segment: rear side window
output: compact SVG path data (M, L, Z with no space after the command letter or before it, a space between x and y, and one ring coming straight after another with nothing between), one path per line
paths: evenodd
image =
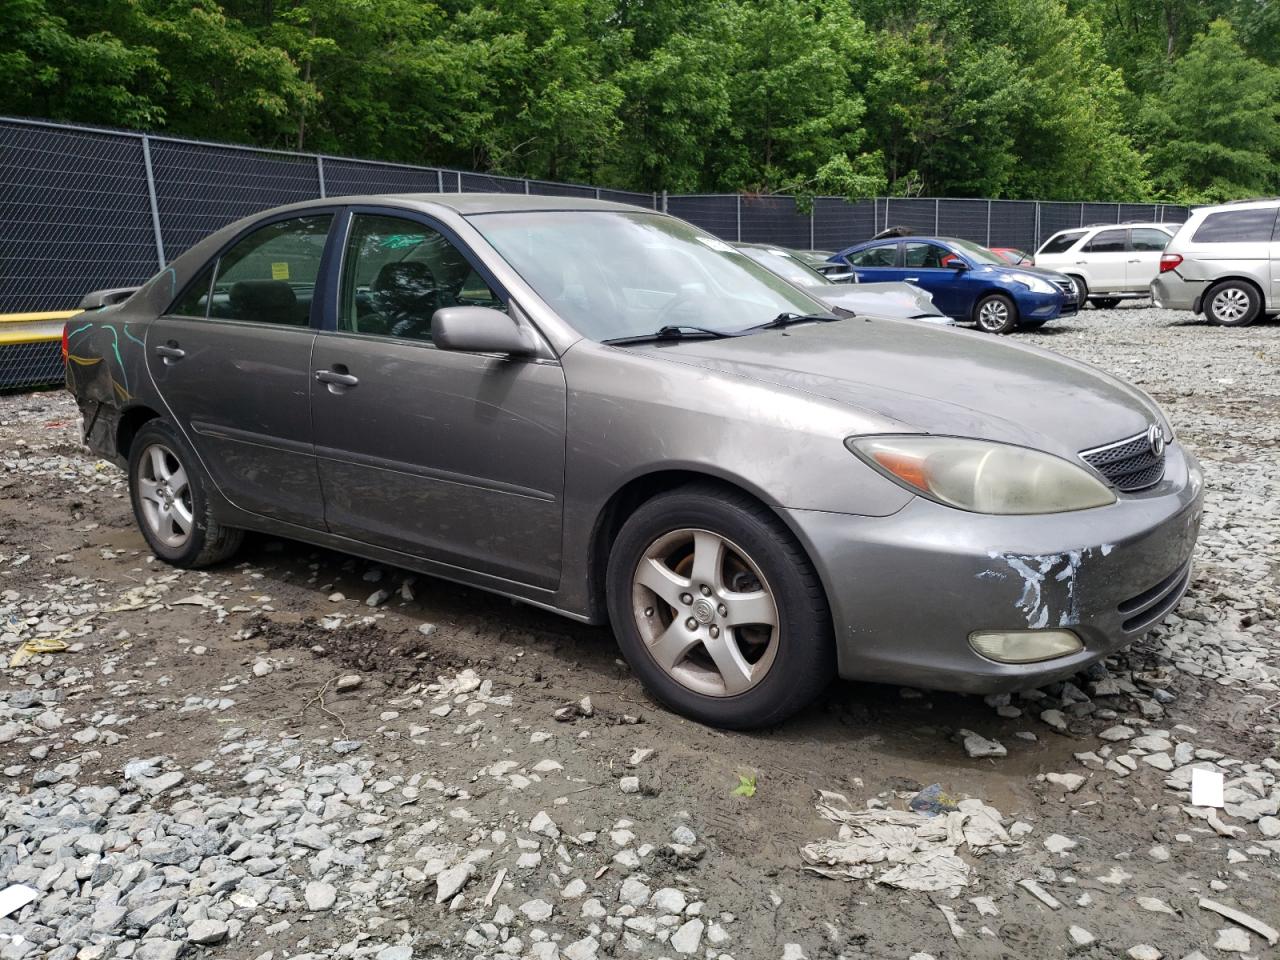
M1192 238L1194 243L1267 242L1271 240L1277 219L1277 208L1268 208L1226 211L1209 214L1196 230Z
M1163 231L1152 228L1132 228L1131 233L1131 249L1135 251L1162 251L1171 237Z
M871 247L851 254L846 258L851 265L861 267L891 267L895 264L897 244L890 244L881 246Z
M1070 248L1084 235L1084 231L1074 231L1059 234L1051 238L1039 249L1038 254L1055 254L1064 252Z
M332 215L323 214L280 221L261 227L239 241L220 257L213 288L209 317L301 327L309 326L312 302Z
M1127 231L1123 229L1113 229L1099 232L1084 246L1083 250L1090 253L1123 252L1126 248L1126 237Z

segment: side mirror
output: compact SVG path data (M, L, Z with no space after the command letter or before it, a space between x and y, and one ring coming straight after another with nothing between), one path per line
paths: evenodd
M954 257L948 265L949 267L958 272L966 271L970 268L967 262L958 257Z
M456 306L439 309L432 315L431 330L432 341L438 349L479 353L495 353L517 356L529 355L535 352L536 346L532 336L509 315L493 308L474 306Z

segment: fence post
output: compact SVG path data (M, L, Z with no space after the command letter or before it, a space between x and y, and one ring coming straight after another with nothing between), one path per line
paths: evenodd
M986 232L986 242L984 246L990 247L991 241L991 227L992 205L992 201L988 198L987 203Z
M523 180L524 188L524 192L526 195L530 195L530 186L529 181L527 178Z
M1035 201L1035 208L1034 237L1033 246L1033 250L1039 246L1041 237L1041 205L1040 201Z
M595 189L595 199L600 200L601 198L601 188L597 187Z
M461 176L461 172L457 170L456 175L457 192L459 193L463 192L462 187Z
M323 199L327 197L323 160L322 156L318 155L316 157L318 179L319 191L319 197Z
M141 137L145 172L147 182L148 194L158 265L160 269L164 269L166 265L166 260L160 223L150 148L150 138L144 133Z
M668 212L668 191L664 189L661 195L661 210L664 214Z
M810 222L809 240L810 239L809 249L812 250L816 248L815 237L815 226L816 198L811 201L811 206L809 218Z
M934 236L940 236L940 199L935 197L935 223Z
M437 178L438 188L437 192L442 193L444 192L443 183L443 171L437 168Z
M1079 217L1079 227L1084 227L1084 204L1082 201L1080 204Z
M735 194L736 220L736 242L742 242L741 204L741 194Z

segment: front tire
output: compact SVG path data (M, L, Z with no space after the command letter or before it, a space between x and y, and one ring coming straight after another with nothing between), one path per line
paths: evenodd
M1077 297L1078 309L1083 310L1088 302L1089 290L1087 281L1081 275L1068 275L1074 285Z
M220 524L212 515L206 491L206 482L194 455L176 430L164 421L157 419L148 422L138 431L131 443L128 473L131 501L138 526L153 553L171 565L184 568L207 566L230 557L240 546L244 532Z
M621 528L609 555L606 583L609 616L622 653L651 694L671 709L706 724L735 730L774 725L812 702L836 674L830 612L821 583L799 544L771 511L745 495L724 487L698 484L662 494L642 504Z
M1017 327L1019 320L1017 308L1012 299L1003 294L993 293L982 297L974 306L974 316L978 327L985 332L995 334L1007 334Z
M1226 281L1212 288L1205 297L1204 308L1207 318L1216 325L1231 327L1239 327L1251 325L1260 315L1262 307L1261 297L1253 286L1242 281Z

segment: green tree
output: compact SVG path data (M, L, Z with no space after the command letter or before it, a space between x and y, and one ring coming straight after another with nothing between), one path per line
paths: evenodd
M1186 54L1170 65L1159 90L1146 95L1141 116L1153 180L1161 195L1187 202L1208 202L1280 192L1280 70L1249 57L1239 44L1234 29L1226 20L1216 21L1192 43Z

